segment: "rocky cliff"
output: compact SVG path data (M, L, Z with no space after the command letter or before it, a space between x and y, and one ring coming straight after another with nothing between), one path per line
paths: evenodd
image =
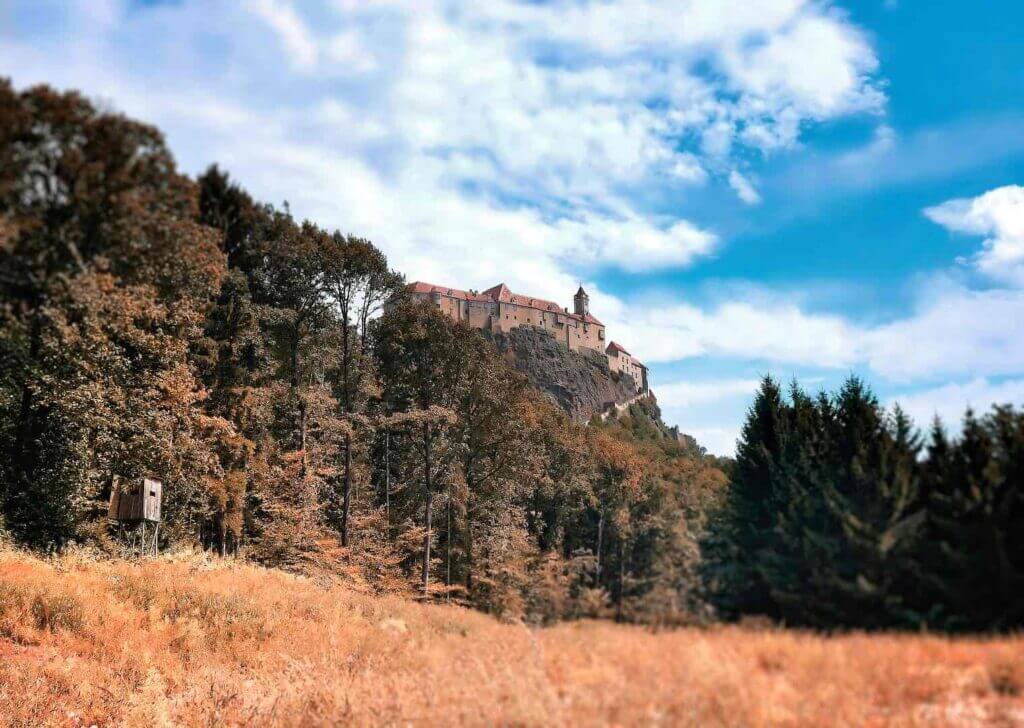
M616 405L636 397L636 387L631 376L612 372L603 353L591 350L570 351L549 333L539 328L522 326L504 334L483 333L493 340L499 352L536 387L578 421L586 421Z

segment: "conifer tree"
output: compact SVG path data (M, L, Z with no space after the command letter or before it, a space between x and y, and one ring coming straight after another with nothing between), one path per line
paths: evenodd
M988 415L980 420L969 410L964 418L960 437L950 443L938 422L933 427L926 470L928 538L921 550L919 576L928 598L927 624L949 630L1018 629L1024 621L1024 544L1021 533L1024 528L1024 414L1006 406L998 406Z
M785 408L779 385L767 375L762 381L746 419L737 448L736 463L720 516L716 518L714 532L704 544L708 560L706 572L710 580L712 598L719 610L728 615L757 614L778 617L778 609L763 574L765 564L769 562L775 524L780 462L787 442L788 429Z

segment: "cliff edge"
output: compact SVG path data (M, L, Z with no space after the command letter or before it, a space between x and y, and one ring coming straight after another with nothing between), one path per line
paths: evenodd
M614 407L637 398L636 385L630 375L615 373L610 370L607 358L602 352L589 349L570 351L550 333L535 327L521 326L504 333L481 332L493 341L499 352L515 369L523 373L534 387L540 390L574 419L583 422Z

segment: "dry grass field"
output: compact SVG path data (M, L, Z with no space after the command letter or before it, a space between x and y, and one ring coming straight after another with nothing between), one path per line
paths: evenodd
M0 551L0 724L21 726L158 725L483 725L920 726L1024 725L1024 640L852 635L829 638L794 632L729 628L659 632L605 623L574 623L536 631L455 607L425 606L397 598L375 597L245 565L212 562L195 555L163 558L140 564L100 561L81 554L45 561L11 551Z

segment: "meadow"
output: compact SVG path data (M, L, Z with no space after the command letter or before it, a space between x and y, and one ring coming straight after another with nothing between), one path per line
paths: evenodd
M979 638L851 633L832 637L765 626L725 626L658 630L591 620L535 629L455 606L420 604L398 596L380 596L259 567L186 553L140 562L112 561L80 551L47 560L9 549L0 552L0 718L8 726L461 725L902 726L1024 725L1024 638Z

